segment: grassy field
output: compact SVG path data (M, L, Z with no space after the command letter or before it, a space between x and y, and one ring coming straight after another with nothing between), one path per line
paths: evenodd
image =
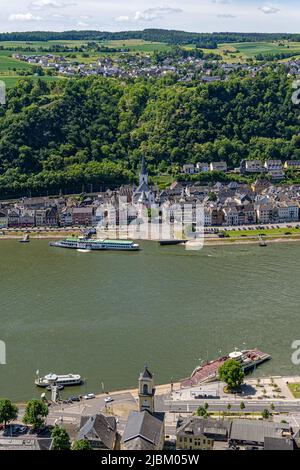
M224 61L233 63L238 62L244 62L250 58L255 58L256 55L261 54L293 53L297 56L300 55L300 42L286 42L281 43L277 42L254 42L219 44L217 49L202 49L204 53L208 54L211 53L216 53L222 57ZM195 45L187 45L184 49L194 49Z
M293 395L295 397L293 398L299 399L300 397L300 384L298 383L290 383L289 382L288 387Z
M14 48L22 49L27 48L34 50L40 47L48 47L53 45L57 45L57 44L65 46L81 46L87 44L88 41L78 40L55 40L51 41L25 41L27 42L19 41L2 41L0 42L0 46L13 49Z
M258 237L261 235L268 237L278 237L287 236L287 234L292 235L299 235L300 237L300 229L294 228L276 228L274 229L270 229L262 230L258 229L252 230L242 230L228 231L224 232L232 238L243 237Z
M271 42L258 42L256 43L233 43L230 45L235 51L239 51L238 54L243 56L246 58L253 58L259 54L266 54L289 53L295 53L295 55L300 55L300 43L292 42L275 43ZM224 47L227 45L220 45L220 47ZM283 44L285 45L278 45Z
M29 70L31 69L31 65L26 63L27 62L22 62L7 55L0 55L0 74L4 72L8 75L7 71L20 70Z
M133 52L143 52L147 53L157 51L166 51L171 50L172 46L168 44L157 42L152 42L140 40L123 40L121 41L117 40L109 41L100 43L104 46L112 48L124 48L129 49Z
M94 41L101 45L111 48L126 48L132 51L141 52L149 52L165 50L170 50L172 46L171 45L159 42L153 42L141 40L131 39L133 40L123 40L101 41ZM38 41L24 42L16 41L14 42L10 41L0 42L0 45L13 52L13 48L17 48L21 53L22 49L26 49L30 48L31 51L35 51L41 47L46 48L55 45L69 46L72 47L86 45L88 41L78 41L74 40L64 41L56 40L58 41L48 41L42 42ZM6 50L1 52L7 52Z
M45 81L49 82L61 80L64 80L65 78L57 76L44 76L40 77L35 75L23 77L24 76L18 76L10 75L6 76L4 75L0 75L0 81L4 81L5 84L7 89L14 87L19 80L32 80L36 81L39 79L45 80Z
M161 175L159 176L155 176L151 177L151 183L157 186L161 190L168 188L174 181L174 177L173 177L170 175Z

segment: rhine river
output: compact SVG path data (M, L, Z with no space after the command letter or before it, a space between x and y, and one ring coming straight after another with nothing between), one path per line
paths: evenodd
M77 393L100 392L102 381L106 391L136 386L138 374L145 363L154 371L156 383L168 383L188 376L201 360L212 359L238 348L258 348L272 355L273 359L255 372L260 375L271 374L281 375L300 374L300 367L291 363L291 343L300 338L300 244L277 244L262 248L257 245L208 247L199 252L189 252L183 247L161 247L155 242L142 243L143 251L135 253L105 252L82 253L49 247L47 240L35 240L28 244L21 244L14 240L1 240L0 245L0 339L6 343L6 365L0 365L0 396L19 401L38 396L42 392L34 387L36 369L42 376L50 372L63 373L79 373L87 380L86 386L76 389ZM69 396L71 391L66 389L65 396Z

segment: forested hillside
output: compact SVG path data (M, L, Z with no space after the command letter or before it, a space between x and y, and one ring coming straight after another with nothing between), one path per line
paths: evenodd
M269 71L256 78L249 77L210 84L192 83L188 85L173 82L172 78L149 81L139 80L129 83L111 79L91 78L62 81L50 84L21 80L17 86L9 91L7 107L1 111L0 124L0 195L20 195L29 190L35 193L81 190L82 185L94 184L94 189L104 185L116 185L134 180L141 155L146 155L151 172L174 172L185 162L224 160L233 168L244 158L261 158L300 159L299 108L292 103L291 96L293 89L285 73Z

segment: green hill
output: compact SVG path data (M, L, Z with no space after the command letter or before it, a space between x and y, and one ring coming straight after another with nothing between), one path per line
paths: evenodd
M232 169L244 158L278 158L284 160L291 158L300 159L299 108L292 103L291 96L293 89L285 73L269 71L254 79L250 77L209 84L192 83L188 85L177 83L170 78L155 80L139 80L127 83L113 79L91 78L53 82L21 80L17 86L8 91L7 107L0 112L0 196L24 194L28 190L35 193L81 190L82 185L115 185L131 181L135 177L141 156L146 156L152 174L167 173L186 162L225 160Z

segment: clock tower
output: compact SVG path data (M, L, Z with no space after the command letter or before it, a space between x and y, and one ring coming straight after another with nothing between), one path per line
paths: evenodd
M141 412L146 410L152 414L154 413L154 398L155 392L153 376L146 365L145 365L144 369L141 373L139 377L139 411Z

